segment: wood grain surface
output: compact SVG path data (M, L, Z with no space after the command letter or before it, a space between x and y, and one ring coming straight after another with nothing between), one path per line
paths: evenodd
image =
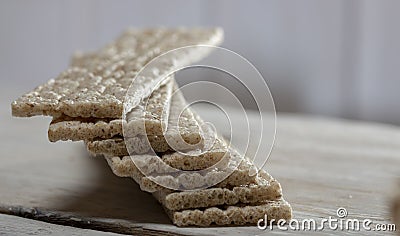
M133 180L115 177L103 159L88 156L81 143L64 142L48 143L46 134L50 118L36 117L28 119L12 118L8 110L2 108L1 113L0 198L0 211L5 214L11 214L52 223L50 224L0 214L0 233L26 235L48 229L56 234L82 234L91 235L94 231L88 229L120 233L147 235L231 235L296 234L308 232L270 230L262 231L253 226L237 227L191 228L178 228L172 224L158 203L148 194L141 191ZM390 197L400 175L400 128L387 125L286 114L279 114L276 141L270 157L265 168L282 183L285 198L292 204L295 219L311 218L318 220L331 216L335 218L338 207L347 208L348 218L371 219L374 223L390 223ZM318 234L377 234L372 231L355 232L324 230ZM269 151L267 146L261 146L260 155L264 155ZM74 226L86 229L70 228Z

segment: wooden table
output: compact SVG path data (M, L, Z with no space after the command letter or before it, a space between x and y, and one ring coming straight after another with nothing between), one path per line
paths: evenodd
M60 234L93 235L101 232L88 229L122 233L128 233L146 235L216 235L220 234L239 235L249 235L307 233L303 232L261 231L254 226L242 227L180 228L173 226L160 206L149 194L141 192L133 180L114 176L103 159L88 156L81 143L64 142L48 143L46 133L50 119L41 117L26 119L12 118L10 114L10 94L3 95L1 101L1 123L0 208L3 213L18 214L24 218L4 214L0 214L0 233L29 235L33 234L44 235L53 233ZM295 219L312 218L316 220L336 215L336 208L343 207L347 208L349 218L370 219L377 223L390 223L390 213L388 202L396 181L400 175L400 128L395 126L286 114L279 114L278 119L277 137L274 148L267 164L268 171L282 183L285 198L292 204ZM323 230L319 234L374 234L377 232L353 232Z

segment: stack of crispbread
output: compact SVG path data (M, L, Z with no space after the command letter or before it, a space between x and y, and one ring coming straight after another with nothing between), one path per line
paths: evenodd
M133 178L140 186L143 191L150 192L162 205L174 224L181 226L237 225L254 224L266 214L269 220L291 219L291 207L283 198L280 184L262 169L258 171L251 161L241 155L214 131L207 131L201 118L189 108L171 73L179 67L187 65L206 56L210 51L210 47L186 47L193 45L208 45L215 46L221 43L224 33L219 29L146 29L142 30L128 30L112 43L93 53L78 54L73 57L70 67L56 78L51 80L19 98L12 103L13 116L26 117L37 115L48 115L53 117L48 132L49 140L53 142L61 140L84 141L89 152L104 157L116 176ZM151 65L154 58L170 50L185 47L184 52L175 53ZM151 68L143 73L142 68L150 64Z

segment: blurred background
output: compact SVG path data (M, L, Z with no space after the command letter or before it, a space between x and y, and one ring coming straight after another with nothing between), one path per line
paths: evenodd
M68 66L70 55L77 50L93 50L109 42L127 27L168 26L222 26L225 31L225 41L222 46L237 52L254 64L264 77L274 98L277 111L304 113L400 124L400 111L398 103L400 96L400 1L391 0L379 1L350 1L342 0L322 1L316 0L294 1L279 0L273 1L207 1L107 1L103 0L69 1L40 0L34 1L9 0L0 0L0 72L2 91L8 91L7 104L25 92L55 76Z

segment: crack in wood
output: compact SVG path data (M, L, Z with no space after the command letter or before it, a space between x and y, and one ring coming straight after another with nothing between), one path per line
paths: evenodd
M79 216L66 212L52 211L47 210L34 207L10 206L0 205L0 213L5 214L17 216L21 217L45 222L55 224L74 227L78 228L95 230L123 234L127 234L149 236L161 236L184 235L165 231L148 229L135 225L130 224L128 221L112 222L106 221L109 219L99 218L91 218Z

